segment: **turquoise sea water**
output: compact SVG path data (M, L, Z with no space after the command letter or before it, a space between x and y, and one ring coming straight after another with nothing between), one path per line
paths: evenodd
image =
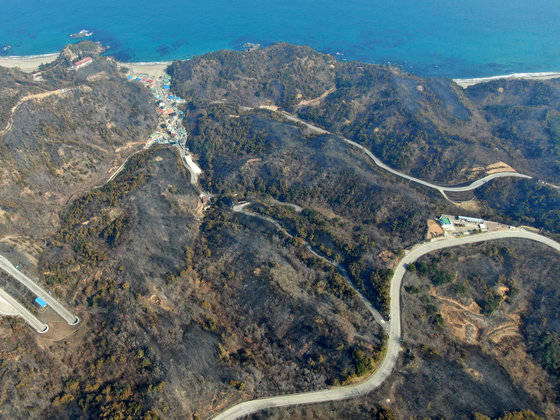
M390 62L401 66L404 70L424 76L478 77L520 72L560 71L560 0L357 0L345 2L330 0L170 0L158 2L138 2L111 0L84 1L68 0L0 0L0 46L11 44L10 55L31 55L56 52L72 40L67 35L83 28L94 31L93 39L111 47L111 53L122 61L157 61L187 58L206 52L226 48L239 50L246 41L267 45L280 41L309 46L342 59L378 63Z

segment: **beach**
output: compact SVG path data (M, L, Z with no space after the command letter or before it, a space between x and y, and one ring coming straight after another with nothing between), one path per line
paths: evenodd
M14 56L0 57L0 66L4 67L13 68L17 67L24 72L32 72L37 71L39 66L42 64L47 64L53 62L59 55L59 53L53 53L49 54L26 56Z
M31 73L37 71L41 64L48 64L58 59L59 53L52 53L51 54L24 56L12 56L0 57L0 67L17 68L24 72ZM159 62L145 62L133 63L117 62L117 65L128 68L131 73L147 75L156 78L160 77L165 73L165 69L173 62L170 61L163 61Z
M534 73L517 73L487 77L475 78L461 78L453 79L453 81L463 88L482 83L504 79L546 80L560 78L560 72L536 72ZM46 64L54 61L59 56L59 52L50 54L26 56L14 56L0 57L0 66L4 67L13 68L19 67L22 71L30 73L38 70L39 64ZM173 61L156 61L154 62L117 62L117 66L129 68L129 73L136 75L139 74L157 78L164 75L166 69Z
M496 80L507 79L514 79L537 80L547 80L555 78L560 78L560 72L541 72L537 73L515 73L511 74L480 78L462 79L453 79L455 83L464 88L481 83L484 83Z
M169 61L163 62L145 62L135 63L117 62L117 65L128 68L130 73L136 75L144 75L149 76L154 78L158 78L165 74L165 69L173 62Z

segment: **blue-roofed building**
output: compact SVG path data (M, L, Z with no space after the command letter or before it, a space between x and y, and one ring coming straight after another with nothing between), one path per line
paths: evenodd
M165 85L162 87L166 90L169 90L170 88L170 86L166 85Z
M131 75L129 75L128 78L130 80L134 77Z
M45 308L47 305L47 304L42 298L38 297L35 300L35 302L41 306L41 308Z

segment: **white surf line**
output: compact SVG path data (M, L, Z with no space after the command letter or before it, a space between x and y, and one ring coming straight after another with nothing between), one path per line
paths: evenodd
M516 79L521 80L546 80L556 78L560 78L560 72L535 72L533 73L517 73L487 77L477 78L463 78L453 79L454 82L463 88L467 88L467 87L481 83L490 82L490 81L507 79L506 80Z
M292 394L252 400L237 404L224 411L213 418L215 420L234 420L265 409L305 404L310 404L343 400L362 396L376 389L390 376L399 356L401 335L400 291L407 264L414 262L420 257L436 250L472 243L501 239L516 238L532 240L542 243L560 252L560 243L546 237L534 233L521 230L509 230L505 231L491 232L441 240L436 242L421 243L406 251L405 255L399 262L395 270L390 286L391 308L390 331L386 355L376 371L366 381L353 385L317 391Z

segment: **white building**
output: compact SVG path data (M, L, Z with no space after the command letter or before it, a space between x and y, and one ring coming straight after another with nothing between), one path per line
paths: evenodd
M74 63L74 69L78 69L86 66L92 63L93 61L92 57L86 57Z

